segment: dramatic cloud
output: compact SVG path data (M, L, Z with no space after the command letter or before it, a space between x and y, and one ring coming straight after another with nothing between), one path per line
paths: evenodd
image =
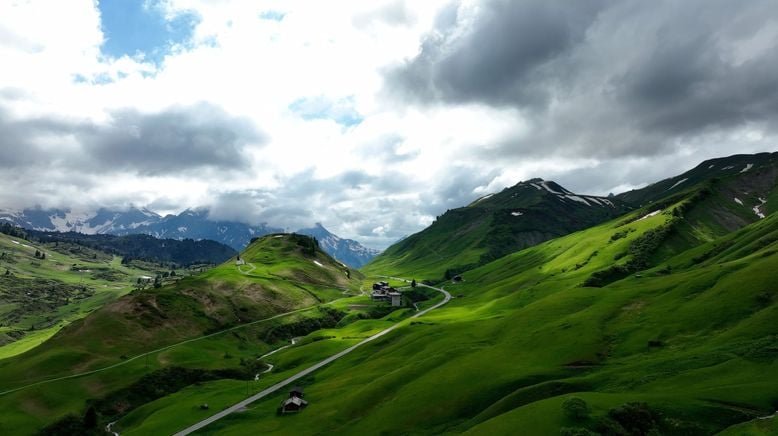
M190 107L176 107L159 113L143 114L131 108L111 113L111 122L106 126L92 126L83 129L77 134L87 161L107 171L129 170L138 174L154 176L200 169L206 167L227 170L244 170L251 167L242 149L248 144L262 144L267 140L251 122L229 116L223 110L208 104L201 104Z
M574 2L539 0L516 1L504 0L491 0L478 7L455 1L440 13L435 29L426 36L418 56L401 68L393 71L388 78L410 97L425 102L440 100L447 102L478 102L497 105L544 106L549 96L547 76L558 76L554 63L557 59L570 56L575 47L582 43L586 33L605 1Z
M532 127L529 133L506 138L497 151L498 156L523 158L551 154L596 157L604 160L638 156L657 156L694 149L689 143L700 137L746 129L773 135L778 103L778 27L778 11L772 1L742 3L698 1L678 2L551 2L487 0L477 7L464 3L455 3L441 14L435 27L425 38L419 55L387 73L388 86L409 98L424 103L472 102L517 108ZM722 149L713 139L707 147L716 152Z
M0 209L35 205L88 208L146 205L162 214L205 205L214 219L229 219L295 229L321 222L336 233L380 248L429 224L437 215L530 177L555 179L573 191L602 195L633 188L679 173L710 157L775 150L778 136L778 8L772 0L734 2L722 0L654 1L468 0L296 2L281 1L139 0L117 6L112 2L36 0L0 3L0 147Z
M253 124L243 119L231 117L222 110L209 104L201 104L189 107L176 107L156 113L144 114L134 109L124 109L108 113L110 121L104 124L96 124L85 121L80 122L53 117L42 117L27 119L12 119L0 106L0 131L4 132L0 140L0 166L11 168L35 166L38 171L65 162L70 168L84 170L89 173L128 172L144 176L159 176L210 168L227 171L244 170L250 167L243 149L247 144L262 145L267 139Z

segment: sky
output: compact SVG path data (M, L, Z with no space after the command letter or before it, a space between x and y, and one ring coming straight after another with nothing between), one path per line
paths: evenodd
M556 181L574 192L605 195L636 188L680 173L711 157L778 150L778 4L771 0L595 1L515 0L336 1L162 0L8 0L0 5L0 208L55 207L83 210L144 206L161 213L175 213L191 207L208 207L212 218L299 229L318 221L337 234L380 249L431 224L436 215L535 176Z

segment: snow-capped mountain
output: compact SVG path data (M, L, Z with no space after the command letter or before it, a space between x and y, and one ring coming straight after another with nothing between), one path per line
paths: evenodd
M209 219L209 211L205 209L188 209L177 215L162 216L148 209L132 207L126 210L113 210L102 208L92 213L58 209L31 208L22 210L0 210L0 222L5 221L20 227L42 231L77 232L87 234L113 234L117 235L140 234L148 234L158 238L212 240L226 244L237 250L241 250L249 244L252 238L272 233L281 233L282 229L262 224L256 226L232 221L215 221ZM379 251L362 246L356 241L338 237L317 224L314 228L301 230L297 233L307 234L318 239L323 250L340 261L352 267L358 268L377 255Z
M48 209L32 208L19 211L7 210L0 210L0 221L5 221L21 227L40 231L77 232L87 234L117 234L122 231L136 229L159 221L161 216L146 209L131 208L126 211L113 211L102 208L92 213L58 209ZM132 233L143 233L141 232L128 232Z
M209 219L209 213L207 209L188 209L177 215L168 215L150 223L141 225L135 228L114 229L111 233L119 234L144 233L160 238L182 239L187 238L198 240L203 239L215 240L230 246L237 250L245 248L250 242L252 238L282 231L283 230L263 224L256 226L230 221L213 221Z
M356 268L362 267L381 252L378 250L366 247L354 240L341 238L330 232L319 223L316 223L315 227L297 230L297 233L315 237L318 241L321 248L333 257L343 263Z

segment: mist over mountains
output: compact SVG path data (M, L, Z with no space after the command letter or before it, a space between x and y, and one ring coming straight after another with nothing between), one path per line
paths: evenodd
M116 235L147 234L158 238L206 240L213 240L227 245L239 251L245 248L253 238L273 233L281 233L291 230L271 226L266 224L252 225L235 221L213 220L209 219L209 210L205 208L188 209L178 214L160 215L146 208L131 207L126 210L99 209L95 212L79 212L63 209L26 208L21 210L0 210L0 220L25 228L42 231L75 232L87 234L111 234ZM317 237L323 250L345 264L357 268L365 264L378 254L379 250L366 247L356 241L339 237L317 223L315 227L297 230L298 233Z

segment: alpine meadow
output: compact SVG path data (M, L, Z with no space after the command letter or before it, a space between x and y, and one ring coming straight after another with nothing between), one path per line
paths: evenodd
M0 3L0 297L0 432L9 435L368 435L751 436L778 435L778 27L778 5L768 0L728 1L403 0L321 2L172 0L34 0Z

